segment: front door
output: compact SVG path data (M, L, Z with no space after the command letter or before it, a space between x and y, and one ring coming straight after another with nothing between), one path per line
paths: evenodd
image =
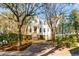
M38 39L37 32L37 27L34 27L34 31L32 35L32 39L34 40L37 40Z
M34 27L34 32L38 31L37 30L37 27Z

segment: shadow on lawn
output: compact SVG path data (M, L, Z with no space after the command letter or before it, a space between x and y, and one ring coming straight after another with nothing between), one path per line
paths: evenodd
M69 50L72 56L79 56L79 47Z

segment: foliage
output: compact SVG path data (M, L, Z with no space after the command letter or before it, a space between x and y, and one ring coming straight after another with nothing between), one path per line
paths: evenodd
M77 45L77 37L74 35L70 35L66 37L66 41L64 41L70 45L70 47L76 47Z
M17 23L18 29L18 31L17 31L19 35L18 36L18 41L19 45L18 43L19 47L21 45L21 41L22 37L21 38L22 34L21 31L23 30L21 30L23 25L26 25L27 28L27 26L30 21L31 20L35 20L33 19L35 15L38 15L42 13L42 11L40 11L40 10L43 5L42 4L32 3L20 3L22 4L18 3L4 3L0 5L2 6L0 7L10 10L8 11L12 11L10 12L14 15L16 19L14 19L18 24ZM39 11L39 12L38 13L38 11Z
M72 41L72 45L70 46L75 47L77 46L77 38L78 37L74 36Z
M70 35L62 39L62 37L58 37L56 38L57 46L60 47L64 44L64 46L65 46L69 47L67 46L72 47L76 47L77 45L77 37L74 35ZM64 42L64 43L63 44L63 42Z
M58 48L62 46L61 45L62 37L58 36L56 38L56 43Z
M7 41L8 43L6 44L16 42L17 38L18 40L18 35L14 33L10 33L8 34L4 34L0 35L0 42L3 42L3 40Z

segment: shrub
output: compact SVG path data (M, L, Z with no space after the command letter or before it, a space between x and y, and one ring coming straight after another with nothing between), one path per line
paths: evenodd
M4 34L0 35L0 42L4 42L2 41L4 40L8 42L8 44L10 44L16 42L17 38L18 40L18 35L14 33L10 33L8 34ZM4 44L5 43L3 43L3 44Z
M72 42L71 47L76 47L77 45L77 38L78 37L74 36Z
M77 45L77 37L74 35L68 35L70 36L66 36L66 37L62 39L62 37L61 36L57 36L56 39L57 48L58 47L63 47L61 46L72 47L76 47Z
M62 37L58 36L56 38L56 42L57 48L60 48L62 44L61 41L62 43Z
M77 37L73 35L69 35L68 37L67 35L65 42L71 46L69 47L76 47L77 45Z

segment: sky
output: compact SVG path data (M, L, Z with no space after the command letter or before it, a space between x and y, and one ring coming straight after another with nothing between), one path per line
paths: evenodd
M3 10L4 9L0 8L0 12L3 12Z
M79 11L79 4L78 3L74 5L73 8L74 9L78 9Z
M79 4L78 3L76 4L71 8L74 9L79 9ZM0 10L0 12L3 12L4 11L1 7Z
M78 9L79 11L79 4L77 3L75 4L71 7L67 7L66 9L70 8L72 10L67 11L69 12L73 10L74 9ZM0 13L6 11L5 9L0 8ZM42 14L39 16L42 18L44 18L44 15Z

